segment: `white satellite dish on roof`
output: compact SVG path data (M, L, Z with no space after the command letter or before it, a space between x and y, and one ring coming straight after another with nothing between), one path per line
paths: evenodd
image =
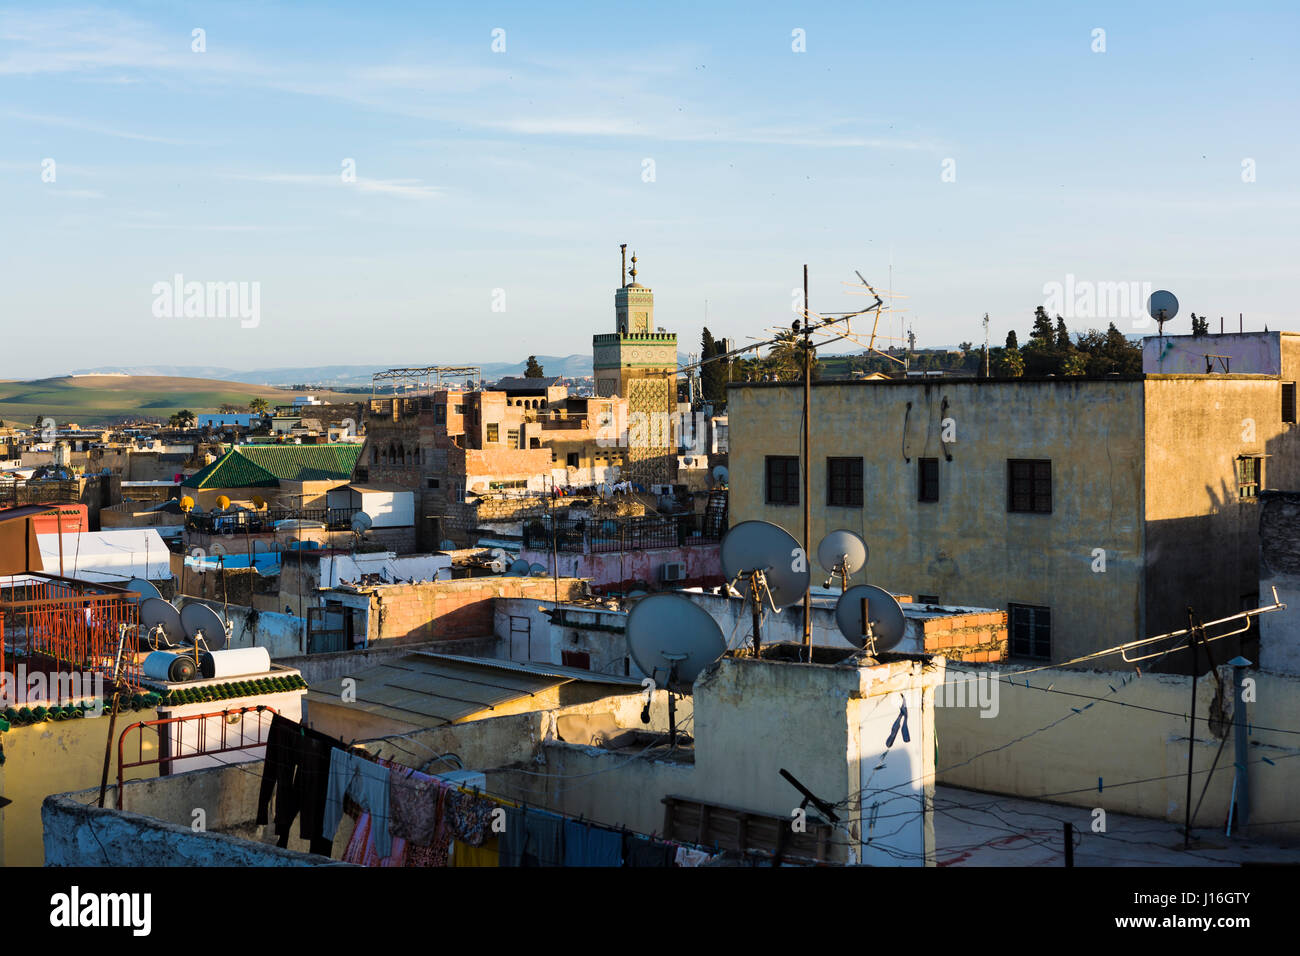
M352 517L350 526L352 531L357 534L362 534L373 526L373 519L365 511L358 511Z

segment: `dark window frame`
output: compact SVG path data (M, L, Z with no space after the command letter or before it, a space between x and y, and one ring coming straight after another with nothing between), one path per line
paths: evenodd
M1263 458L1259 456L1241 455L1235 459L1235 474L1239 501L1256 501L1262 486Z
M575 469L580 468L580 460L581 456L579 452L570 452L566 454L566 467Z
M826 501L828 507L863 508L864 481L863 457L828 457L826 468L827 480Z
M800 504L800 490L801 482L799 456L765 456L765 503L769 505L784 506L796 506Z
M1051 660L1052 631L1050 607L1007 603L1009 648L1011 656L1037 660Z
M1296 393L1296 382L1283 382L1281 388L1281 419L1283 423L1297 423Z
M1050 459L1007 459L1007 512L1012 513L1035 514L1053 514L1053 492L1052 463Z
M938 458L918 458L918 502L934 503L939 501L940 489Z

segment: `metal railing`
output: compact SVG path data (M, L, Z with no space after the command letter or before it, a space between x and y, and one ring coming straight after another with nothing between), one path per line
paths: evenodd
M554 519L554 533L551 520L528 520L523 527L524 547L537 550L551 550L553 532L555 550L565 553L602 553L714 544L721 540L717 524L710 527L705 515L690 514L642 516L616 518Z
M126 770L158 763L160 776L168 773L171 762L182 760L262 747L268 743L263 729L269 734L269 722L261 719L263 712L278 717L278 711L266 705L251 705L215 712L187 715L136 722L125 728L119 737L116 806L119 811L123 806L123 789ZM127 734L139 730L137 741L137 760L125 762L125 746ZM144 757L144 728L153 729L157 735L155 750L156 756ZM184 725L188 723L198 723L195 746L191 751L184 748ZM251 711L260 715L254 723L256 731L251 738L245 727L249 723L243 716ZM217 721L215 728L219 730L214 746L209 746L208 725L209 720ZM168 746L164 747L164 735L159 728L177 726L180 731L174 741L169 734L165 737ZM238 738L232 744L233 730L237 724ZM240 715L238 722L230 722L231 715ZM171 752L174 745L178 752Z
M276 522L287 520L303 520L321 522L329 530L349 530L353 516L361 509L350 507L345 508L287 509L276 508L259 511L242 511L226 513L191 513L186 516L185 525L187 530L215 535L271 533Z

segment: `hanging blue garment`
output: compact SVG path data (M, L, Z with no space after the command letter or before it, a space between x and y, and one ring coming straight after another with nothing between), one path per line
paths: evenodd
M570 820L565 822L564 835L564 865L570 867L620 867L622 863L622 838L620 833Z

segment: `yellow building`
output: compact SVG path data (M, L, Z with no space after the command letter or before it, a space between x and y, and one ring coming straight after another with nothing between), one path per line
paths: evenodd
M1185 627L1189 605L1206 621L1254 605L1258 583L1258 491L1298 486L1293 362L1283 359L1281 375L1155 375L1086 379L815 381L811 401L811 548L829 531L843 527L861 533L871 548L866 580L937 603L1007 607L1012 656L1060 662L1134 639ZM729 387L731 522L763 518L798 533L802 526L800 459L802 398L798 384L748 383ZM1233 655L1226 640L1214 648L1220 662ZM1124 666L1115 655L1104 666Z

